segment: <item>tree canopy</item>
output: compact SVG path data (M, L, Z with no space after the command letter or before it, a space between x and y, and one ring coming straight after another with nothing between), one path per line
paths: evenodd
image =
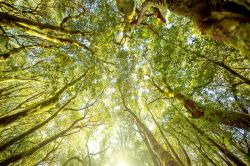
M0 1L0 166L11 165L34 165L38 166L47 165L78 166L170 166L213 165L246 166L250 164L250 97L250 76L249 72L250 42L250 0L234 0L230 1L218 0L207 1L197 0L178 0L174 1L156 0L8 0Z

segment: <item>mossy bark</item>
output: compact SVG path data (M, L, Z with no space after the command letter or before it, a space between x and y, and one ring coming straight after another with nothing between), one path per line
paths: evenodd
M165 96L168 98L173 97L180 101L192 116L192 118L196 119L200 119L202 118L211 122L222 124L233 127L241 128L242 129L249 130L250 128L250 115L245 113L216 110L207 110L206 108L202 107L196 102L184 95L180 93L175 93L174 91L168 84L165 79L165 81L164 81L168 90L168 92L167 92L162 89L153 81L154 86Z
M148 140L153 150L159 158L163 166L177 166L179 165L171 155L171 154L164 149L157 141L154 137L150 130L144 125L136 115L136 114L131 111L128 107L126 107L126 111L134 118L137 125L143 133L144 135Z
M0 126L5 126L12 123L21 118L25 117L25 116L39 113L47 111L51 109L56 105L59 100L61 95L68 89L78 82L86 76L89 70L89 68L85 73L76 79L71 82L67 84L61 89L52 97L38 103L36 103L21 111L10 115L4 116L0 118Z
M69 100L52 115L44 121L33 127L24 132L19 135L14 137L8 141L0 145L0 152L4 151L5 150L12 145L23 138L29 135L35 131L39 129L48 123L56 117L67 105L72 99L75 99L73 98L72 98Z
M27 150L13 155L1 161L0 162L0 166L6 166L10 164L18 161L26 157L31 155L48 144L49 144L59 138L65 136L63 135L69 131L74 128L77 123L82 120L85 119L85 116L73 122L69 127L54 135L37 144L31 148Z
M235 0L234 1L216 0L162 0L163 4L172 12L185 17L189 18L198 28L202 34L209 36L209 37L222 42L239 50L242 55L246 57L250 58L250 4L249 0L243 0L239 1Z

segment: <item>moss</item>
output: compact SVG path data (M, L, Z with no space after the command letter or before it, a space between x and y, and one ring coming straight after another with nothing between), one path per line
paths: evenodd
M130 22L133 18L136 12L135 11L135 5L133 0L116 0L118 10L122 13L123 13L125 21Z
M250 1L248 0L234 0L234 2L245 7L250 11Z
M249 31L250 27L250 23L244 22L242 22L239 20L227 18L221 19L223 20L218 21L214 24L208 29L206 34L211 37L217 40L221 41L226 44L240 51L241 55L250 58L250 35Z
M187 17L194 22L194 23L202 33L216 40L218 40L240 51L242 55L249 58L250 56L250 35L249 31L250 27L250 19L248 14L250 13L250 4L248 0L239 1L234 1L214 0L210 1L194 0L177 0L175 1L167 1L166 5L169 9L171 11L182 16Z

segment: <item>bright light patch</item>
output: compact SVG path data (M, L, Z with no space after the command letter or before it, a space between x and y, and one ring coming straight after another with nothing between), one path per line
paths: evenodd
M95 141L89 141L88 145L90 153L97 153L100 149L99 143Z
M129 164L124 160L119 160L116 164L115 166L129 166Z

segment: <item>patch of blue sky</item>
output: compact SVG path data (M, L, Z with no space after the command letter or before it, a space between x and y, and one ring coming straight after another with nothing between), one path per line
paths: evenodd
M190 45L194 44L196 39L197 39L197 36L193 35L192 36L187 38L187 44Z

